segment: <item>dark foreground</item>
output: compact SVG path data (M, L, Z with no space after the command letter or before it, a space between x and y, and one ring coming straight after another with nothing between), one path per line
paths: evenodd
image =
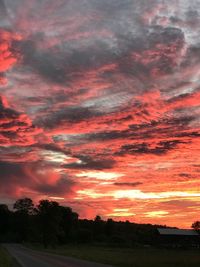
M200 249L169 249L148 247L132 248L113 248L104 246L86 245L74 245L70 245L61 246L56 249L51 249L45 250L40 246L31 246L35 249L40 251L44 251L50 253L54 253L66 256L87 260L94 262L99 262L110 265L120 267L200 267Z
M33 250L24 247L20 245L14 244L9 244L4 245L10 254L18 261L21 266L22 267L112 267L110 266L96 263L75 259L68 257L50 254Z
M11 256L7 253L6 249L5 249L0 246L0 267L8 267L12 266L12 260Z
M122 267L200 267L200 249L165 249L148 247L150 248L113 248L96 246L76 245L70 245L58 247L55 249L50 249L46 250L40 246L29 245L33 250L22 246L13 244L11 245L5 245L10 254L16 258L21 265L21 267L107 267L111 266ZM0 263L0 267L8 267L11 265L1 265ZM105 264L99 264L94 262L100 262ZM77 260L81 258L85 260Z

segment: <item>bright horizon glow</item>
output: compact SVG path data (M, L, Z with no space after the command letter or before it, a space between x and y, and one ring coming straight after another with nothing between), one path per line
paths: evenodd
M169 212L163 211L153 211L149 212L146 212L146 217L155 218L153 217L161 218L166 216L170 213Z
M200 193L194 192L180 192L176 191L172 192L163 192L159 193L153 192L143 192L139 190L125 190L111 191L106 193L102 193L96 192L93 190L80 190L76 192L80 195L85 195L93 198L108 197L112 197L116 199L121 199L125 198L132 199L145 199L149 200L154 199L165 199L170 198L168 199L179 198L189 198L200 197Z
M98 171L100 172L94 171L90 171L88 172L84 172L76 174L77 177L82 177L95 178L99 180L116 180L116 179L124 176L124 174L110 172L106 172Z
M175 197L176 198L178 197L185 198L200 197L200 193L194 192L177 192L179 191L169 192L154 193L152 192L148 193L142 192L139 190L122 190L124 191L119 190L114 193L114 197L118 199L121 198L128 198L132 199L136 198L141 199L156 199L171 198Z

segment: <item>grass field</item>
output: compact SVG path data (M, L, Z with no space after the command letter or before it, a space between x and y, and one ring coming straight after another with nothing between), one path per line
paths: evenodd
M65 246L52 250L45 250L49 252L73 257L102 263L106 263L114 266L123 267L200 267L200 250L177 250L146 248L129 249L107 248L91 246Z
M4 248L0 247L0 267L11 267L12 265L12 260L10 256L8 254Z

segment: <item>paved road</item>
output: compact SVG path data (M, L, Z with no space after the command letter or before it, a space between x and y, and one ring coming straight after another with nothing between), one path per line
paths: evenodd
M68 257L50 254L36 251L29 249L17 244L7 244L5 245L4 245L9 252L19 263L22 267L113 267L107 265L89 262Z

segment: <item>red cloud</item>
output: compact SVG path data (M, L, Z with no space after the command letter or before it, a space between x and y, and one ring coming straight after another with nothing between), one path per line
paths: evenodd
M20 35L7 31L0 29L0 72L5 72L13 66L17 61L19 57L20 56L16 53L12 51L12 42L21 39ZM1 79L1 83L3 83L6 81L3 79Z
M33 126L31 121L28 117L27 115L19 113L12 109L8 107L8 105L5 99L5 97L1 98L0 99L0 146L28 146L32 145L36 143L36 136L40 134L42 131L38 128Z

